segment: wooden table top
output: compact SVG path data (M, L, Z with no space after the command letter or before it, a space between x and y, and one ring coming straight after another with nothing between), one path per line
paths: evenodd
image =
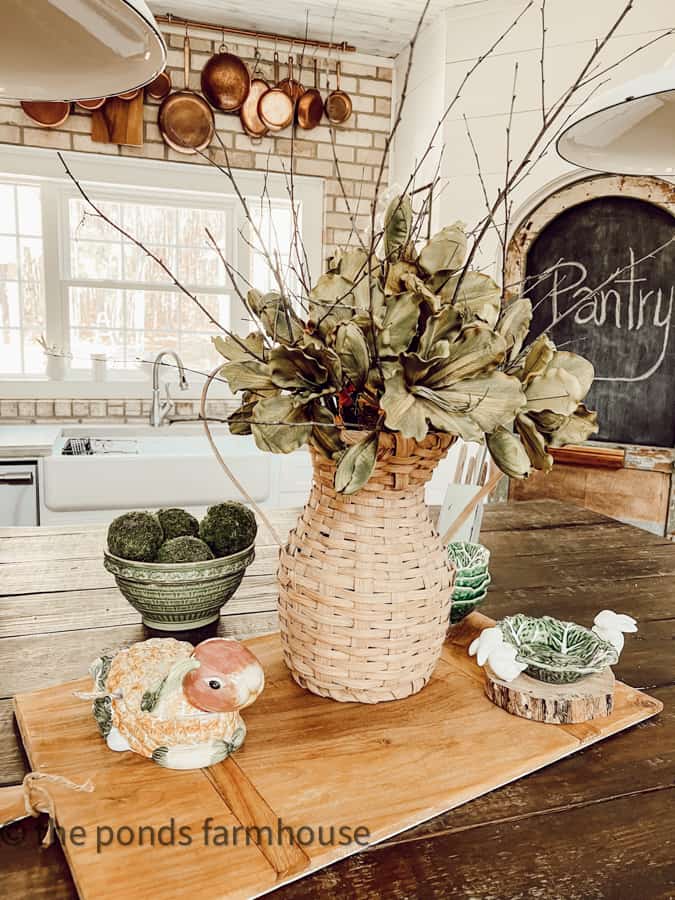
M630 613L639 619L639 634L628 638L616 674L621 679L658 697L666 707L660 716L280 890L274 896L284 900L332 896L400 898L584 898L675 897L675 546L670 542L589 511L549 500L495 505L486 509L481 540L492 550L492 583L483 611L495 618L518 611L550 614L588 624L602 607ZM105 529L97 526L65 526L58 528L0 528L0 784L18 784L28 769L13 720L11 696L82 676L90 660L104 652L148 637L137 614L122 597L100 561ZM16 846L0 830L0 867L4 897L69 899L77 895L60 847L38 848L43 823L30 820ZM275 573L277 549L264 531L259 536L256 560L218 624L218 634L240 638L275 630ZM295 521L297 509L272 513L274 526L287 531ZM199 640L208 634L187 633L187 640Z

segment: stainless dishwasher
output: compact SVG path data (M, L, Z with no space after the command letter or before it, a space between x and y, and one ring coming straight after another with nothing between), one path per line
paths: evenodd
M38 515L37 468L36 462L26 462L18 460L9 462L0 462L0 526L35 526L39 524Z

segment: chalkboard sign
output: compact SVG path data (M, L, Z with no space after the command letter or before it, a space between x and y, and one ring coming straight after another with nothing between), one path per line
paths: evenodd
M595 366L596 379L586 403L599 412L600 434L593 439L657 446L675 446L675 243L641 264L637 261L668 240L675 234L675 219L667 210L641 199L617 196L593 198L567 209L549 222L539 233L527 252L525 271L525 295L532 299L534 310L532 334L536 336L556 321L549 333L559 348L579 352ZM616 279L590 296L618 268L625 269Z

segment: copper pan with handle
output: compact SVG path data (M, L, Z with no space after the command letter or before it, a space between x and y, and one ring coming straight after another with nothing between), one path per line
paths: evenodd
M326 116L331 124L336 125L342 124L348 120L352 112L352 101L348 93L342 90L340 86L340 80L341 70L339 59L336 63L336 89L332 91L326 99L324 107Z
M280 131L292 123L294 114L294 105L288 93L281 89L279 82L279 61L278 54L275 50L274 57L274 72L275 86L263 93L258 102L258 116L270 131Z
M186 32L184 43L184 88L171 94L164 99L159 109L158 123L163 139L168 146L180 153L190 154L205 150L211 142L215 131L214 115L212 109L203 97L189 88L190 54L190 46L189 37Z
M258 113L258 106L260 99L270 88L268 82L263 78L259 68L260 56L259 51L256 47L254 68L251 78L249 92L239 112L243 129L252 139L260 139L268 133L268 126L263 122Z
M248 68L243 60L238 56L228 51L226 44L222 42L217 52L206 63L201 74L201 86L202 92L211 105L216 109L228 112L235 112L240 110L249 93L251 78Z
M301 96L305 93L305 89L299 80L294 78L294 60L293 56L288 56L288 77L279 82L278 87L288 95L295 107Z
M305 130L309 130L315 128L320 122L323 115L324 107L323 100L318 85L318 77L317 60L315 56L313 63L314 69L314 87L306 90L299 99L297 103L296 117L299 127Z

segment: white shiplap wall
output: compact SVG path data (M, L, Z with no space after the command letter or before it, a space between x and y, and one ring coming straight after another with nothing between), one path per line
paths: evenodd
M444 129L443 175L449 179L436 207L436 224L462 219L472 226L485 214L482 194L463 118L465 114L478 151L483 174L491 196L504 181L505 135L515 62L519 66L517 95L512 128L512 159L518 159L540 126L540 0L538 0L495 53L481 65L463 91L462 97L449 116ZM486 0L480 3L448 10L426 31L413 67L409 111L393 157L392 180L403 184L412 160L419 156L427 142L440 108L445 106L473 61L483 53L526 4L524 0ZM592 49L596 38L602 37L625 4L625 0L547 0L546 97L555 100L572 81ZM610 65L629 50L652 39L660 31L675 26L675 5L669 0L639 0L604 52L601 65ZM553 147L514 196L514 225L535 199L546 194L554 184L578 170L561 160ZM611 72L612 84L623 82L651 67L661 66L675 51L675 36L671 36L636 55ZM399 90L406 59L402 56L396 60L395 85ZM494 253L494 246L486 243L481 263L485 265Z

